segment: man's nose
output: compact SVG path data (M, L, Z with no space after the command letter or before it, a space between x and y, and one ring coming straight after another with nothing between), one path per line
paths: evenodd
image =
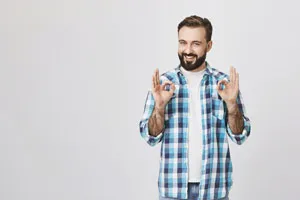
M186 45L186 47L184 51L184 53L189 54L192 52L191 47L191 45Z

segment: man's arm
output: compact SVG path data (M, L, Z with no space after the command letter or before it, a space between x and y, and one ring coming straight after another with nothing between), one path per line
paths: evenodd
M164 117L165 109L163 108L159 108L155 107L150 118L149 119L149 134L154 137L158 136L163 130L164 126Z
M228 113L228 122L229 126L232 131L232 133L237 135L242 133L242 132L244 128L244 123L243 116L241 112L238 107L238 105L236 102L235 104L229 105L227 103Z
M144 109L144 113L139 125L140 127L140 133L142 137L146 140L149 145L153 146L160 142L163 138L164 126L165 121L164 120L165 107L171 98L175 90L175 84L163 76L159 77L159 71L160 70L156 69L152 77L152 89L148 93ZM170 86L169 90L165 90L167 85Z
M164 125L164 123L161 118L165 115L163 115L159 112L155 111L155 102L151 91L149 91L147 95L146 101L145 103L144 112L139 124L140 132L141 135L150 146L154 146L159 143L162 139L163 137L163 133L159 134L159 131L163 132L162 128L160 127Z
M218 81L217 88L218 93L225 102L226 112L227 113L226 118L226 129L228 134L232 141L240 145L245 142L245 140L249 137L251 128L250 121L246 114L245 109L239 89L239 74L237 73L235 68L231 66L230 69L230 83L226 76L225 79Z
M232 141L239 145L243 144L246 141L250 134L251 130L251 124L249 119L247 116L245 106L243 102L242 96L240 92L240 90L235 104L230 104L225 103L227 116L226 117L226 129L228 134Z

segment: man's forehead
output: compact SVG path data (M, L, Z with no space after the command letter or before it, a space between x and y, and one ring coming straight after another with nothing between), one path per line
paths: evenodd
M178 33L178 38L179 40L194 41L200 41L204 40L206 35L205 28L203 27L187 27L185 26L181 28Z

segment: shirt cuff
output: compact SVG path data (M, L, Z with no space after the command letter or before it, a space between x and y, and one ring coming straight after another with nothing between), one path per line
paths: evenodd
M154 146L162 140L162 138L165 127L163 127L163 129L157 136L153 136L149 134L149 128L148 124L145 128L145 131L147 136L147 140L148 144L151 144L149 145Z
M229 135L233 140L235 142L238 144L242 144L246 139L248 136L250 132L250 123L243 115L244 127L244 128L242 132L240 133L234 134L231 129L229 125L229 123L227 123L227 132Z

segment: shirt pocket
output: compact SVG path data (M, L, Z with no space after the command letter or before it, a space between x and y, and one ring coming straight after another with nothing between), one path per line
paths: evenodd
M225 119L224 118L225 113L224 111L224 107L223 100L218 98L212 98L212 115L218 119L221 120Z

